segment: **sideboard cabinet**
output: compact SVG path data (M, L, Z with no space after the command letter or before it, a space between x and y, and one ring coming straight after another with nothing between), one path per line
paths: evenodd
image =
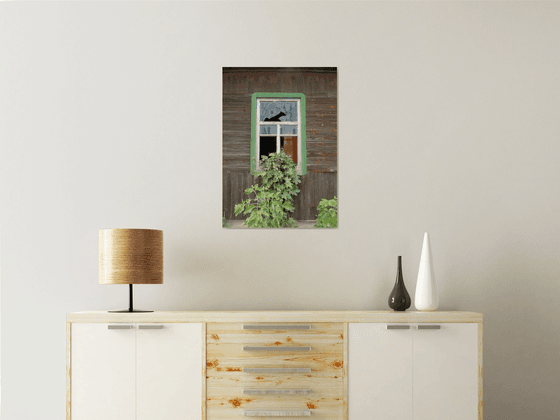
M448 420L470 420L478 418L478 324L441 323L417 324L367 323L353 324L349 324L349 388L348 386L350 420L381 419Z
M322 420L482 420L482 314L468 312L310 311L248 311L244 312L181 312L127 313L87 312L67 314L67 420L146 420L160 418L168 420L222 420L309 417Z
M170 420L201 420L200 397L202 390L202 323L73 323L71 334L71 351L72 363L71 370L72 420L102 419L107 420L151 420L159 418Z

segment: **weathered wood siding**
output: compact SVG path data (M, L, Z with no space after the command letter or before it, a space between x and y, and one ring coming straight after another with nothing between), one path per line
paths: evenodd
M225 68L223 72L223 214L228 219L244 219L245 217L235 217L233 213L234 205L247 198L243 190L253 184L254 180L250 173L251 109L251 95L256 92L287 92L302 93L306 95L306 120L307 174L301 177L300 191L295 204L296 210L294 216L296 220L312 220L317 218L317 205L322 198L332 198L337 195L337 77L336 70L320 68Z
M337 195L337 172L324 173L316 172L308 172L305 176L301 177L302 181L299 185L300 192L296 197L294 203L295 209L294 218L297 220L316 220L318 212L316 207L322 198L332 198ZM249 171L231 171L223 170L223 209L226 219L231 220L241 220L247 216L241 216L235 217L233 212L235 205L250 197L244 193L244 190L254 184L256 181Z

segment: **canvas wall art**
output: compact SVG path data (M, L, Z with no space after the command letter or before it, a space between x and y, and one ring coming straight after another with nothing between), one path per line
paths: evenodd
M230 228L338 228L337 157L337 67L263 67L259 68L237 67L223 67L223 132L222 227Z

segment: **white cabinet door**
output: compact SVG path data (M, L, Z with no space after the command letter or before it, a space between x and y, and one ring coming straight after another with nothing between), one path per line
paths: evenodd
M350 323L348 341L348 420L412 420L412 334L410 329L387 329L387 324L371 323Z
M71 396L72 420L135 420L135 329L108 329L112 326L119 327L132 327L134 325L89 323L72 323L71 342L72 347Z
M166 324L138 324L137 341L137 420L153 420L157 419L174 420L200 420L202 412L202 323L168 323Z
M478 420L478 324L441 323L439 329L413 329L413 381L414 395L413 404L414 420Z

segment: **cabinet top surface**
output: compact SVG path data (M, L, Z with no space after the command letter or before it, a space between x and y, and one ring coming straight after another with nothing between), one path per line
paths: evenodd
M432 311L428 312L410 311L403 312L385 311L298 311L294 310L278 311L268 310L270 311L159 311L148 313L110 313L106 311L92 311L76 312L67 314L67 322L108 322L139 323L160 322L359 322L462 322L481 323L483 318L481 313L459 311Z

